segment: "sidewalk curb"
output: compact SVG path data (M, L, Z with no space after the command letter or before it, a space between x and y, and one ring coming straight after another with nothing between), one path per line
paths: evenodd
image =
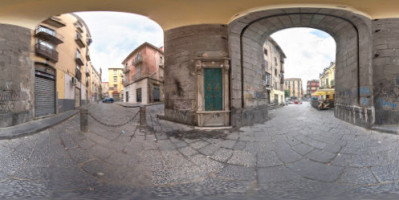
M399 132L399 126L383 125L375 125L370 129L377 131L387 133L393 134L397 134L398 136Z
M38 120L31 121L26 123L10 127L4 128L0 128L0 140L12 139L21 137L34 134L54 126L60 123L69 119L79 113L79 110L72 110L57 115L42 119Z
M126 103L118 102L116 104L123 107L132 108L136 108L144 106L146 107L151 106L163 104L165 103L163 102L148 104L144 104L138 105L136 104L126 105Z

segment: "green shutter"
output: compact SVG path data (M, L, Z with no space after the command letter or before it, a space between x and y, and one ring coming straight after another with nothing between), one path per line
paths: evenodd
M223 110L223 89L222 76L222 72L220 68L205 68L204 71L204 80L205 102L205 110L208 111Z

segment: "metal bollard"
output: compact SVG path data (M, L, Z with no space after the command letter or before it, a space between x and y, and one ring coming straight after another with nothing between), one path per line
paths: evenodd
M146 108L145 106L141 106L140 109L140 126L147 126L146 119Z
M86 108L81 108L80 111L80 127L81 133L87 133L88 131L88 109Z

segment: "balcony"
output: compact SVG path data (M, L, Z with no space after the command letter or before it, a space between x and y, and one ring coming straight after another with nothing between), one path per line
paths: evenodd
M76 36L75 40L79 47L81 48L85 47L86 44L85 43L81 34L77 33L76 32Z
M81 81L81 79L82 75L81 72L77 67L75 71L75 76L77 80Z
M63 36L59 34L58 34L53 30L49 29L45 27L40 26L36 28L35 32L35 36L44 40L52 43L56 45L57 45L63 42Z
M66 25L60 18L56 17L51 17L43 21L43 23L50 25L54 27L58 28L66 26Z
M130 67L128 67L124 69L124 74L126 74L130 72Z
M90 75L90 70L89 72L88 67L86 67L86 71L85 74L86 72L86 77L89 77Z
M84 64L81 54L77 52L76 55L76 59L75 57L76 62L79 66L83 66Z
M87 61L91 61L89 48L87 46L86 48L86 57Z
M282 73L280 80L280 84L284 84L284 75Z
M143 63L143 57L139 56L138 56L133 60L132 64L135 66L141 63L142 61Z
M79 22L75 22L77 23L74 23L75 26L80 33L83 33L83 25Z
M58 62L58 52L54 49L48 47L42 44L38 43L35 45L35 49L36 55L46 58L54 62Z

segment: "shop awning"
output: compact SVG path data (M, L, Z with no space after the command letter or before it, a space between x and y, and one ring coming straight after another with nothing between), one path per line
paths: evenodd
M313 95L311 96L320 96L331 95L335 94L335 89L320 89L315 92L311 94Z

